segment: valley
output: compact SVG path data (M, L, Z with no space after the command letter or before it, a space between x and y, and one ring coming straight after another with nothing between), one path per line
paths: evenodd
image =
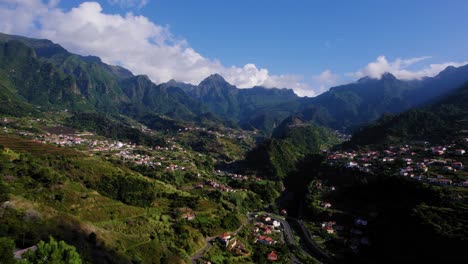
M464 262L468 225L468 153L468 92L468 66L448 67L435 76L412 81L400 80L388 72L379 79L364 77L353 83L337 86L315 97L298 97L292 89L256 87L241 89L229 83L219 74L210 75L197 85L171 81L155 85L146 75L135 75L122 67L105 64L97 57L76 55L50 41L0 34L0 242L14 246L5 256L31 249L52 238L73 247L83 263L320 263L454 262ZM31 258L25 254L17 263Z

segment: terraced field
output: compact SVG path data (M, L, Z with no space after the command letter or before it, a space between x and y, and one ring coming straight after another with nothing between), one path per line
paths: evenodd
M79 157L80 156L84 156L84 154L72 149L65 147L57 147L52 145L39 143L33 140L21 138L20 137L8 136L0 135L0 145L2 145L17 152L24 153L29 153L35 155L58 155Z

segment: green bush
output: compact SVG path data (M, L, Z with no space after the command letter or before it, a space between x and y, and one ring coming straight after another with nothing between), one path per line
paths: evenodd
M37 251L30 251L24 254L25 255L26 263L37 264L81 264L82 262L80 255L76 252L76 248L67 244L63 241L57 241L51 236L49 242L40 241L37 246Z

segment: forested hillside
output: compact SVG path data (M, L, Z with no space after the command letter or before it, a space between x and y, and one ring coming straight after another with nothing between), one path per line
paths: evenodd
M453 140L454 136L466 133L468 126L468 85L464 85L439 101L418 109L411 110L394 116L388 115L383 117L373 124L357 132L352 138L351 145L362 145L418 141L445 142Z
M260 144L246 155L246 160L250 168L267 178L277 180L282 179L296 168L297 163L308 154L316 154L338 143L339 141L333 131L303 121L295 117L291 117L283 121L275 130L271 138Z

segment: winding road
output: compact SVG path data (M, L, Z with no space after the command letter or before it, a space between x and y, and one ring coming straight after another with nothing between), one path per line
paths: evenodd
M280 217L269 214L273 219L279 221L282 225L286 240L287 244L298 247L304 255L311 255L306 251L302 247L296 240L294 236L294 232L290 225L289 221L294 225L298 226L300 232L297 232L300 237L309 250L313 257L318 260L322 263L334 263L333 258L327 253L320 248L313 240L310 236L309 232L305 227L302 220L290 217L284 219ZM194 264L213 246L212 241L217 237L206 237L205 240L206 246L200 250L191 257L191 262ZM237 230L232 233L233 236L237 234L240 230L245 227L246 223L243 223ZM248 222L251 222L255 213L248 213ZM294 264L297 263L301 263L295 256L290 262Z
M298 226L300 230L299 234L304 243L316 259L324 263L333 263L335 262L332 256L331 256L326 252L319 247L311 237L308 230L305 227L302 220L299 220L294 218L288 217L288 220L292 222Z

